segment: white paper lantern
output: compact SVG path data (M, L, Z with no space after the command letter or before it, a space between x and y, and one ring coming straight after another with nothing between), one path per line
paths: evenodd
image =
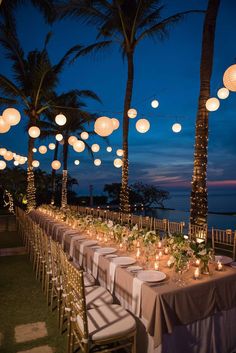
M85 148L85 145L83 141L79 140L77 140L73 145L73 149L77 152L83 152Z
M96 120L94 126L94 131L99 135L105 137L111 135L114 129L112 121L109 117L102 116L97 119Z
M152 108L156 109L159 105L158 99L157 101L156 99L152 101L151 104Z
M133 108L132 108L128 110L127 114L129 118L136 118L137 114L137 110Z
M80 161L79 160L75 160L74 163L75 165L79 165L80 163Z
M63 140L63 135L61 134L56 134L55 139L56 137L56 140L60 142L61 141Z
M231 91L236 92L236 64L232 65L225 71L225 72L223 76L223 81L224 85L227 89Z
M218 98L223 99L224 99L228 98L229 94L229 90L227 88L223 87L219 89L217 93Z
M61 165L61 162L57 160L54 160L51 164L52 169L56 170L60 169Z
M6 123L7 123L11 126L17 125L20 121L21 120L21 116L18 110L14 108L8 108L4 110L2 116Z
M112 147L109 146L106 148L107 152L112 152Z
M96 153L97 152L100 150L100 146L98 144L94 144L91 146L91 150Z
M116 158L113 163L116 168L118 168L122 167L123 163L123 162L120 158Z
M47 147L45 145L41 145L38 149L39 153L44 154L48 153L47 152Z
M122 157L124 152L123 153L123 149L118 149L116 152L117 156Z
M37 148L33 148L32 150L34 154L35 153L37 152Z
M0 160L0 170L4 170L6 167L6 162L2 160Z
M20 161L18 160L22 157L19 155L15 154L15 156L13 156L15 160L16 161Z
M5 148L0 148L0 155L3 156L4 156L7 151Z
M25 161L25 162L29 159L27 157L24 157Z
M30 137L35 138L39 137L40 135L40 130L37 126L33 126L29 128L28 133Z
M96 166L100 166L101 164L101 160L99 159L95 159L94 162L95 167Z
M48 147L50 150L54 150L56 147L57 146L53 143L49 143Z
M8 124L0 115L0 133L7 133L10 129L11 128L10 124Z
M146 133L150 128L150 124L148 120L146 119L139 119L136 123L136 128L138 132L142 133Z
M19 164L23 165L26 161L25 162L25 157L21 156L18 162L19 162Z
M65 125L67 120L66 116L62 114L58 114L55 118L55 122L60 126L61 126Z
M177 123L176 123L172 125L172 131L176 133L179 133L180 132L182 128L181 124Z
M89 138L89 134L88 133L84 131L84 133L83 131L80 135L81 139L86 140Z
M115 118L110 119L112 120L113 125L113 129L116 130L119 128L120 124L119 120Z
M13 158L13 153L11 151L7 151L4 156L4 159L8 161L11 161Z
M32 162L32 166L36 168L39 167L40 163L38 160L33 160Z
M12 163L16 166L20 165L18 164L20 163L16 160Z
M220 102L218 98L212 97L213 98L209 98L206 102L206 109L209 111L215 111L219 108L220 104Z
M78 140L76 136L70 136L68 139L68 142L72 147L74 143Z

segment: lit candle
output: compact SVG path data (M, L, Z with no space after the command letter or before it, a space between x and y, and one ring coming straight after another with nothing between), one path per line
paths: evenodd
M167 265L170 269L172 263L170 259L167 261Z
M154 264L154 268L156 271L159 270L159 261L155 261Z
M219 261L217 263L217 270L220 271L223 269L222 263Z
M168 249L169 248L165 247L164 252L165 255L169 254L168 253Z
M140 248L140 243L141 242L137 241L137 248Z
M136 258L139 259L140 255L140 249L138 247L136 254Z
M160 240L157 245L157 246L159 250L162 246L162 242Z
M200 275L200 271L199 268L196 268L194 272L194 279L199 279Z
M162 251L159 251L159 258L161 258L163 254Z
M160 255L156 254L155 259L157 262L159 260L159 256Z
M200 259L196 259L195 264L197 267L200 265Z
M122 250L123 245L121 242L119 245L120 250L121 248Z

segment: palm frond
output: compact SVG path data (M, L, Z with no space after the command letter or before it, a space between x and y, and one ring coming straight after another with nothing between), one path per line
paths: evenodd
M96 53L102 49L109 47L112 44L112 40L108 40L110 41L104 41L92 44L86 47L84 47L77 51L77 52L71 61L72 62L74 62L78 57Z
M18 102L17 100L3 97L0 97L0 104L3 105L17 104Z
M10 98L20 98L24 103L27 107L29 107L28 103L27 98L23 92L11 81L6 77L0 74L0 91L4 93L4 95L8 96Z

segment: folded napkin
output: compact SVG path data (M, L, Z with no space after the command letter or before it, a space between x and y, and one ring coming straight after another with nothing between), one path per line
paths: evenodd
M116 269L118 265L118 264L115 263L111 261L110 263L109 270L109 281L110 283L108 284L110 292L113 293L114 289L114 285L115 277Z
M139 317L140 316L141 306L141 290L143 282L139 278L135 277L133 280L132 297L132 311L135 315Z
M75 241L80 240L82 240L80 239L84 237L80 235L75 235L71 237L70 247L69 254L72 258L73 257L73 253L74 249Z
M65 230L63 233L62 238L62 247L64 250L64 244L66 235L76 235L80 234L78 232L78 230L68 229L69 230Z
M81 243L79 251L80 255L79 253L79 265L82 266L83 260L84 247L90 246L88 247L90 247L96 244L96 240L95 242L94 240L95 244L94 243L90 243L90 241L88 240L86 241L85 239L85 241Z
M102 254L95 251L94 253L93 260L93 268L92 273L94 278L96 279L98 274L98 266L99 258Z

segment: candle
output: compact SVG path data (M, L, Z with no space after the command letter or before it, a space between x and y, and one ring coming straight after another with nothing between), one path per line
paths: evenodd
M172 264L172 261L169 259L167 262L167 266L170 268Z
M159 258L161 258L163 254L162 251L159 251Z
M220 271L223 269L222 263L219 261L217 263L217 270Z
M157 245L157 246L159 250L162 246L162 242L160 240Z
M120 250L121 248L122 250L123 245L121 242L119 245Z
M136 258L139 259L140 255L140 249L138 247L136 254Z
M141 242L137 241L137 248L140 248L140 243Z
M165 247L164 252L165 255L169 254L168 253L168 249L169 248Z
M196 259L195 264L197 267L200 265L200 259Z
M159 256L160 255L156 254L155 259L157 262L159 260Z
M154 268L156 271L159 270L159 261L155 261L154 264Z
M196 268L194 272L194 279L199 279L200 275L200 271L199 268Z

